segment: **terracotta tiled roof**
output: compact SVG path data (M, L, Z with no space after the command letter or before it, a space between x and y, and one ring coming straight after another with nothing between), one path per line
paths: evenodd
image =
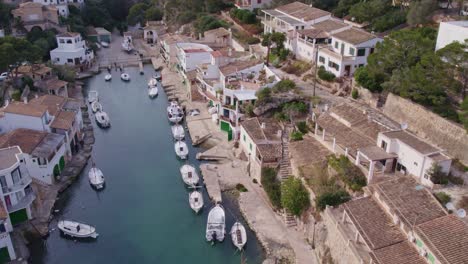
M416 234L422 239L424 243L436 256L439 261L444 264L464 264L468 263L468 226L455 215L449 215L447 216L438 218L424 223L417 226L415 229Z
M264 162L273 161L280 159L282 156L282 146L280 142L275 143L257 144L257 148Z
M45 107L47 108L50 114L55 116L62 108L67 99L67 98L59 96L51 95L44 95L37 98L32 99L29 104L38 106Z
M269 141L280 141L280 137L277 133L281 128L275 121L271 120L264 119L260 120L256 117L242 121L241 124L252 139L256 144ZM261 123L265 123L265 128L262 130Z
M50 127L58 129L67 130L71 129L73 125L73 122L75 119L76 114L74 112L66 111L60 111L55 117L52 123L51 123Z
M57 37L75 37L80 35L79 33L75 32L66 32L64 33L58 34Z
M354 225L356 227L368 246L373 250L389 246L393 244L398 243L405 240L405 237L397 225L396 226L383 210L371 196L359 199L350 201L343 204L344 209L350 218Z
M33 72L40 75L48 73L52 71L52 69L42 64L39 64L35 65L25 65L18 67L18 73L23 74L32 74Z
M47 111L47 107L45 106L28 103L27 104L19 102L13 102L6 106L3 111L6 113L9 113L23 115L38 117L42 117L46 112Z
M30 154L37 147L47 134L47 132L38 131L34 130L26 129L17 129L5 134L0 136L0 148L6 148L12 146L19 146L23 152Z
M342 21L337 19L328 19L324 21L314 24L313 27L314 28L318 30L322 30L329 33L342 28L348 27L350 25L348 25Z
M238 71L242 71L243 70L263 63L262 61L258 60L254 59L256 60L239 60L219 68L220 72L225 76L235 73Z
M348 29L337 33L333 35L333 37L351 44L356 45L377 38L377 36L363 30L359 29L353 27L353 28Z
M323 10L312 7L309 5L299 2L292 2L294 3L287 4L276 8L276 10L280 11L293 17L301 20L308 21L320 18L331 14L331 13L328 12Z
M21 153L20 147L16 146L6 148L0 149L0 170L6 169L11 167L16 163L18 162L18 159L16 155Z
M204 33L205 37L207 34L211 34L214 35L218 37L228 36L231 33L228 30L222 27L221 27L219 28L218 28L206 31Z
M386 247L376 250L370 254L374 262L378 264L426 264L427 262L418 254L417 250L413 247L409 241L405 241Z
M330 35L326 32L322 30L313 28L309 28L311 29L307 29L298 31L299 34L302 35L306 36L313 39L318 38L328 38L329 36Z
M411 147L417 151L423 154L428 154L441 151L439 149L425 142L416 136L409 133L409 132L402 130L397 130L399 131L394 131L384 132L384 135L392 139L397 139L402 142Z

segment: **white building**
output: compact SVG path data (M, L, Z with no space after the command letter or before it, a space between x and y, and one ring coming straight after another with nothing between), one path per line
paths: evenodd
M9 216L6 208L4 204L0 200L0 262L5 263L9 262L11 260L16 260L16 254L11 239L10 234L13 230Z
M262 8L269 5L274 1L272 0L236 0L235 2L235 6L240 9L246 9L251 11L255 9Z
M376 44L382 41L382 39L366 31L355 28L349 28L340 32L333 34L331 38L331 44L322 46L318 50L318 55L317 66L324 66L326 70L338 77L347 76L351 76L358 67L364 67L367 63L367 57L374 52Z
M9 216L12 227L13 226L28 220L32 218L31 211L31 205L35 198L35 195L31 186L30 185L32 181L25 164L25 160L24 155L18 145L6 148L0 149L0 170L1 200L6 206Z
M34 3L39 3L43 5L51 6L55 6L57 8L59 15L63 16L64 17L68 17L69 13L68 3L69 4L73 4L77 6L84 4L84 0L33 0Z
M64 65L71 65L78 66L89 65L94 58L94 54L92 50L87 47L85 42L79 33L68 32L66 33L57 35L57 41L58 47L50 52L51 60L53 64Z
M53 184L55 181L55 177L59 175L64 168L66 151L65 136L57 134L27 129L17 129L1 136L0 137L0 147L3 148L10 146L19 146L22 151L25 164L30 176L46 184Z
M388 153L396 154L397 156L396 160L392 163L384 166L392 166L393 169L404 174L409 174L413 176L424 185L431 187L434 186L428 174L429 169L435 164L439 165L444 173L448 173L450 170L452 160L439 149L423 141L419 138L403 130L378 133L377 145Z
M176 43L177 53L177 58L179 69L185 73L196 70L197 65L211 62L211 53L213 49L206 45L197 43Z
M436 45L436 50L438 50L453 42L457 41L463 44L467 38L468 40L468 20L464 21L455 21L441 22L439 28L437 40Z

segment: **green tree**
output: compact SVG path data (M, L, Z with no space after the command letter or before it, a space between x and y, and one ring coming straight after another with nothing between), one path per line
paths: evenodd
M146 9L145 16L145 20L148 21L159 21L163 19L163 13L160 8L152 7L147 10Z
M138 23L142 24L140 25L144 24L145 20L145 13L148 9L148 5L145 3L138 3L134 5L130 8L127 18L127 21L129 25L134 25Z
M363 1L356 4L352 6L349 10L349 16L354 17L355 20L360 23L373 21L371 20L382 15L386 12L391 8L390 1L382 0L373 0L369 1Z
M218 28L223 27L227 28L228 24L225 22L216 18L216 17L209 15L203 15L199 17L198 17L194 24L197 33L204 33L204 32L209 30Z
M284 42L286 41L286 37L284 33L278 32L274 32L272 33L267 33L263 35L263 39L262 40L261 45L267 47L267 60L266 64L269 65L269 61L271 49L271 45L275 44L276 50L276 54L279 55L282 51L284 48Z
M7 36L0 39L0 69L4 70L8 69L11 64L15 70L23 62L36 62L40 60L42 56L42 50L38 46L31 43L23 38L16 38L11 36Z
M430 178L431 181L435 184L448 184L448 175L444 172L442 171L442 167L435 163L434 163L427 173Z
M461 91L462 99L465 99L467 87L468 79L468 39L462 43L458 42L454 42L437 51L437 55L439 55L442 61L452 75L451 75L454 79L458 79L461 83Z
M468 97L465 97L465 98L460 106L461 110L459 114L459 118L467 131L468 131Z
M11 11L13 10L13 6L6 3L0 2L0 28L9 28L11 25Z
M287 180L282 183L281 188L281 205L294 215L298 216L302 214L303 212L309 208L310 204L310 199L308 190L303 185L301 180L290 176Z
M422 0L418 1L411 1L410 8L407 15L407 21L409 25L414 25L423 24L427 22L428 22L430 16L438 7L438 1L436 0Z
M272 168L263 168L262 170L261 179L261 183L270 201L275 208L281 208L281 185L278 179L277 180L276 171Z

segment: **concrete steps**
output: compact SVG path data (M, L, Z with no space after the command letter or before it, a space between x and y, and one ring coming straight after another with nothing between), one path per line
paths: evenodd
M283 216L286 226L289 227L297 226L297 221L295 217L295 216L288 212L285 212L284 217Z

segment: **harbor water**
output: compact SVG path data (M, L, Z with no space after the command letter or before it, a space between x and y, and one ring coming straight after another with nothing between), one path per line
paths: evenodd
M32 263L62 264L145 263L202 263L206 264L229 263L241 263L241 255L232 245L230 235L226 235L225 242L213 245L205 241L205 228L208 211L212 205L203 189L205 204L203 211L196 216L190 208L188 202L189 190L184 186L178 168L185 163L177 159L166 113L167 99L161 88L158 97L150 100L147 93L147 80L155 72L150 66L144 66L145 75L140 75L137 68L127 68L132 80L126 83L120 80L120 72L113 70L111 82L104 82L106 71L86 81L85 93L89 90L97 90L105 112L109 114L112 127L106 130L98 129L91 114L96 142L93 149L92 159L103 172L106 178L106 188L102 191L97 192L90 187L87 175L91 162L74 184L59 197L56 206L58 210L50 226L53 230L47 239L34 241L30 246ZM56 228L58 219L69 219L83 222L96 226L99 236L96 240L84 241L64 237ZM243 255L247 263L261 263L263 256L262 249L253 234L249 229L248 242ZM224 206L226 210L226 232L228 232L235 220L242 220L233 200L229 201L225 196ZM198 149L190 147L190 164L200 165L194 158Z

